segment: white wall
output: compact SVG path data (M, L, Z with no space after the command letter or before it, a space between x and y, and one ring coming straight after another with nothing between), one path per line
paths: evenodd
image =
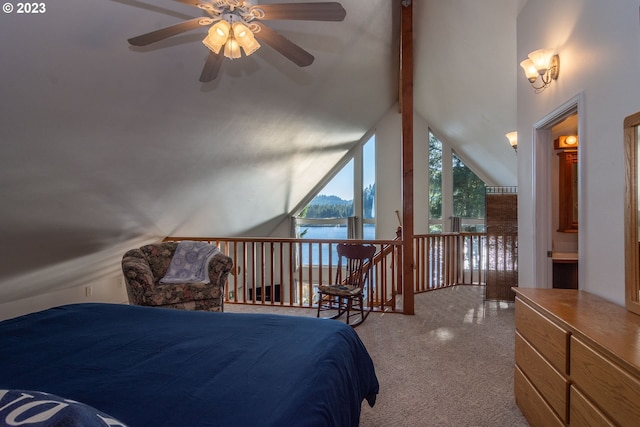
M160 236L154 237L146 236L139 239L132 239L107 249L29 272L0 282L0 320L9 318L59 305L82 302L101 302L120 303L128 301L122 275L121 262L122 257L127 250L161 240ZM91 287L90 295L87 295L86 287Z
M402 209L401 176L401 116L398 112L398 107L396 105L391 107L378 123L375 130L376 138L376 214L377 218L376 235L377 239L393 239L397 228L399 224L395 211Z
M535 260L546 255L546 248L540 248L535 252L534 239L542 230L535 229L534 195L533 126L539 121L571 99L580 94L584 107L579 113L584 124L580 137L579 266L580 288L594 293L619 304L624 304L624 232L623 225L624 193L623 118L640 110L640 27L639 18L640 0L617 0L612 2L599 0L528 0L518 17L518 59L523 60L530 51L540 48L556 47L561 62L559 79L541 94L535 94L521 72L518 81L518 111L519 259L519 286L544 287L545 283L535 282Z
M377 124L375 128L376 138L376 209L377 221L376 230L377 238L385 240L395 238L395 231L399 224L395 210L402 216L402 118L398 110L398 105L393 105ZM414 114L414 234L428 233L428 124L420 117Z
M424 119L416 114L414 114L414 130L413 134L414 142L413 152L414 160L414 234L425 234L429 232L429 138L429 125Z
M17 316L34 312L60 305L78 303L94 302L109 303L128 303L128 297L121 272L119 275L89 282L83 285L48 293L35 295L27 298L11 301L10 303L0 304L0 320L12 318Z

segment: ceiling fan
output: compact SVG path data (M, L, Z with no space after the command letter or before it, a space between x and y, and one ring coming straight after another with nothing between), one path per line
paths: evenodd
M315 60L311 54L282 35L266 26L262 21L271 20L302 20L325 21L343 21L346 15L345 9L337 2L253 4L245 0L173 0L178 2L194 6L204 11L209 16L192 19L167 27L128 39L129 43L134 46L145 46L176 35L201 27L209 27L208 33L202 43L211 50L200 76L200 82L209 82L216 78L224 56L233 59L241 57L241 48L247 56L254 52L261 46L259 42L265 43L302 68L309 65Z

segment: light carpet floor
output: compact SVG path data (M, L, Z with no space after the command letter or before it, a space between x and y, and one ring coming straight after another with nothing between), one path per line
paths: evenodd
M360 427L384 427L407 426L419 427L442 426L514 427L529 426L515 403L513 390L514 348L514 308L512 303L483 301L483 287L471 286L458 286L415 295L415 316L394 314L372 313L364 323L355 329L372 357L380 385L380 392L373 408L363 403ZM256 311L264 312L264 308L227 304L224 310L229 312ZM277 310L276 313L315 316L315 310L303 309L299 310Z

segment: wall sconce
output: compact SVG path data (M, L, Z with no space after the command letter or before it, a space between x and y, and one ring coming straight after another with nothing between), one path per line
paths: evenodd
M540 49L530 53L527 59L521 62L520 65L523 69L527 78L534 89L536 93L540 93L550 85L553 80L557 80L559 72L559 55L555 53L555 49ZM536 85L537 80L540 80L540 84Z
M510 132L505 135L507 138L511 146L516 152L517 154L517 131L512 131L514 132Z

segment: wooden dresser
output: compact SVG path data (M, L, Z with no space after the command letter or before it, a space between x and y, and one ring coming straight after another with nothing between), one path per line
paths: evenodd
M587 292L567 289L547 289L513 288L516 293L515 312L515 361L514 386L516 402L531 426L640 426L640 316L630 313L626 309Z

